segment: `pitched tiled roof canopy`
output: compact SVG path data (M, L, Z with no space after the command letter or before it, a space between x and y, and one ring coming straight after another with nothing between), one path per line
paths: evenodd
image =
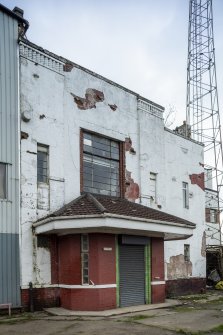
M140 204L134 203L122 198L100 195L94 195L86 193L64 206L59 210L47 216L47 218L60 217L72 217L79 216L98 215L106 213L118 215L122 216L133 217L143 219L147 219L157 221L163 221L171 223L176 223L184 225L195 226L193 223L178 217L144 206Z

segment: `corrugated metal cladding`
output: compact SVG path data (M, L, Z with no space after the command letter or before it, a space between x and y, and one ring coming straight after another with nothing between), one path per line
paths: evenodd
M0 303L11 302L15 306L20 306L19 271L19 180L19 148L18 117L18 46L17 42L18 38L18 21L0 11L0 162L7 164L7 200L0 200Z
M120 289L120 307L145 304L145 246L139 245L119 245L119 257Z

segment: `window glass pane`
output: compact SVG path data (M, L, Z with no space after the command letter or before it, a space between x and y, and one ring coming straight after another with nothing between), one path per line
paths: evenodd
M188 244L184 244L184 260L186 261L190 261L190 245Z
M0 163L0 199L6 199L6 164L2 163Z
M38 145L37 150L37 181L40 182L44 183L48 183L48 147L40 145Z
M188 183L184 182L182 183L183 197L183 207L188 209L189 207L189 196Z
M84 133L84 145L83 149L84 153L83 158L83 170L84 191L93 193L111 195L111 192L119 196L120 192L119 191L119 143L106 138L101 137L93 134Z

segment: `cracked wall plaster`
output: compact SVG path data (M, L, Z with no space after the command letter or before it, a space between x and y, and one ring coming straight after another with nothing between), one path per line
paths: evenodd
M73 97L76 104L79 109L84 110L95 108L96 108L96 103L105 101L104 100L104 93L95 89L89 88L86 90L85 97L85 98L80 97L72 93L70 93Z

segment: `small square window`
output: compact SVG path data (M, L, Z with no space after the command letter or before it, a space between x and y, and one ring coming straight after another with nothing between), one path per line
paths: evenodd
M6 199L7 197L7 189L6 185L7 185L6 181L7 177L7 168L5 163L0 163L0 199Z
M188 244L184 244L184 260L187 262L191 261L190 260L190 245Z

